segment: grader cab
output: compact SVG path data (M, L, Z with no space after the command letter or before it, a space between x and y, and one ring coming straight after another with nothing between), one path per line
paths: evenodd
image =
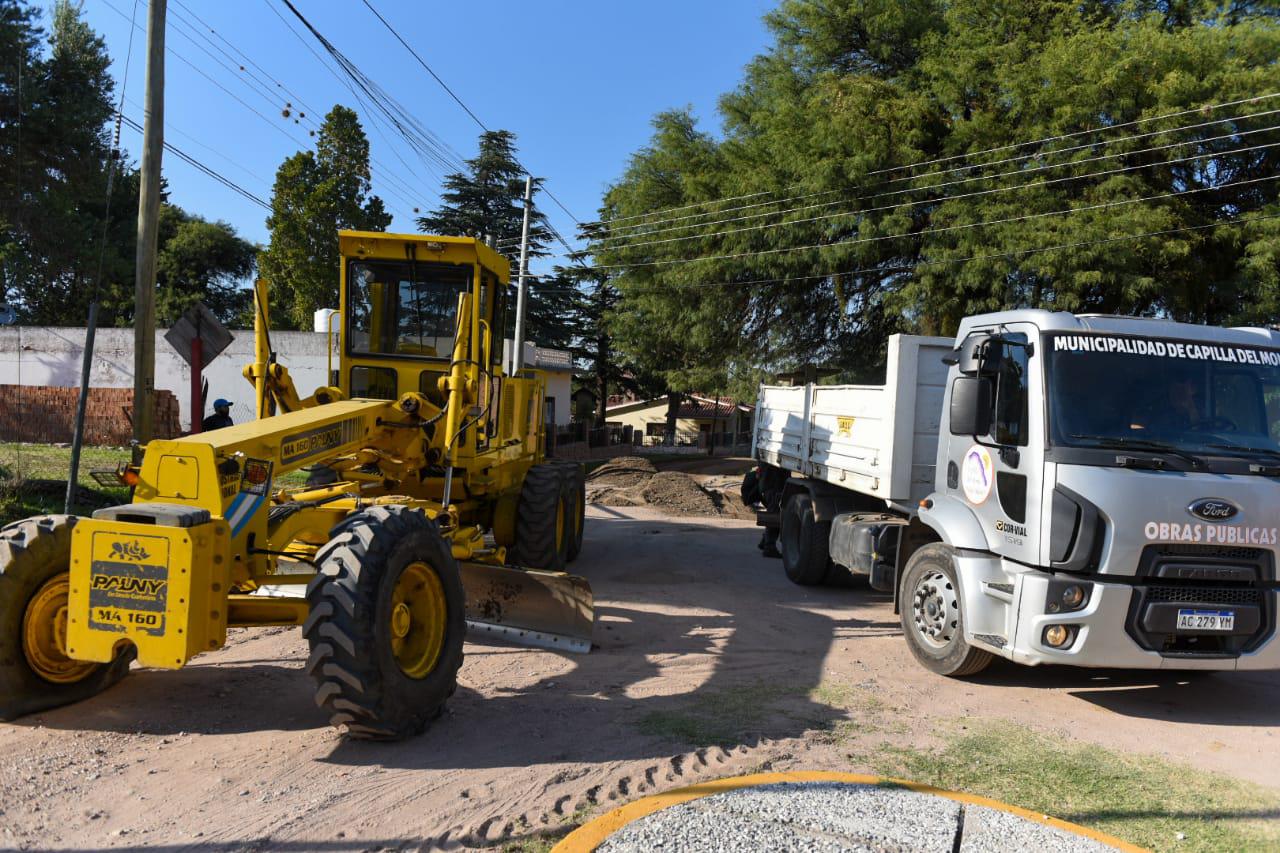
M92 518L46 515L0 529L0 720L86 699L125 676L133 659L148 667L179 669L198 654L224 646L229 626L300 625L312 651L307 665L318 705L354 737L399 738L421 731L454 691L466 630L534 645L584 652L591 644L592 598L587 581L563 572L582 546L584 489L580 466L545 459L544 376L531 369L506 370L501 343L512 305L506 260L474 239L341 231L341 354L327 386L302 399L271 349L266 287L257 288L256 360L244 370L257 392L259 420L148 445L141 462L120 472L133 491L132 503L95 512Z

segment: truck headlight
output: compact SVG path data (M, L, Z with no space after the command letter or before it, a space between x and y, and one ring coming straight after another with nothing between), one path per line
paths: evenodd
M1045 604L1045 613L1053 614L1076 611L1081 609L1089 603L1093 584L1089 582L1064 579L1054 579L1049 581Z

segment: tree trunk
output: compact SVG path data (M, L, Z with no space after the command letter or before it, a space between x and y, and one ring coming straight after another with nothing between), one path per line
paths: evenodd
M666 430L663 443L666 446L676 446L676 432L679 408L681 404L683 395L678 391L668 390L668 408L666 420Z

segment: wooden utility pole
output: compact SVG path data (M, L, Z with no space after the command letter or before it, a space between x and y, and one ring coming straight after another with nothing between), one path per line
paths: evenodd
M155 268L157 247L163 137L165 25L167 0L150 0L147 33L148 54L145 93L144 144L142 157L136 255L135 305L134 402L133 426L135 440L144 444L153 438L155 346Z

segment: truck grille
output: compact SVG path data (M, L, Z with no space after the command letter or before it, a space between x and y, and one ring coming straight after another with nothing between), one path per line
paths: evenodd
M1147 601L1154 602L1186 603L1191 604L1258 605L1262 600L1262 591L1256 588L1232 586L1201 586L1161 585L1146 587Z
M1259 548L1186 544L1148 545L1141 554L1126 630L1141 647L1172 657L1234 657L1257 648L1274 634L1276 619L1275 595L1263 585L1276 578L1273 552ZM1236 613L1238 634L1195 634L1175 630L1173 620L1180 606L1230 608Z

